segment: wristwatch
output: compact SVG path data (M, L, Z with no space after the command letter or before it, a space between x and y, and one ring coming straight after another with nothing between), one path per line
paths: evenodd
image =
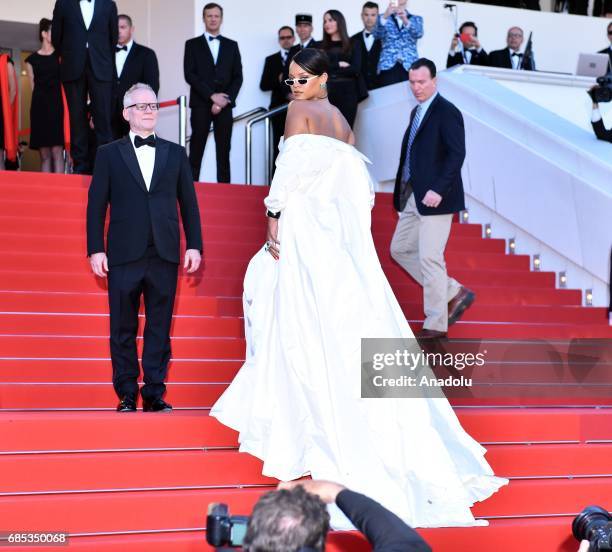
M268 217L276 219L280 218L281 214L281 211L275 213L269 210L267 210L266 214Z

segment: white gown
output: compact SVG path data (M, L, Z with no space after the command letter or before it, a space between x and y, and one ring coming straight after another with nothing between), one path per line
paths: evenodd
M414 337L382 270L370 231L374 192L365 157L352 146L333 138L301 133L282 142L277 167L266 205L271 211L283 211L279 221L280 261L276 261L262 249L251 260L245 277L243 299L247 347L245 364L210 413L239 434L240 450L262 459L264 475L287 481L309 474L315 479L333 480L375 499L414 527L468 526L488 524L485 520L475 520L469 508L477 501L484 500L509 481L495 476L484 458L485 450L464 431L446 399L360 399L360 337ZM332 512L332 527L351 527L339 510Z

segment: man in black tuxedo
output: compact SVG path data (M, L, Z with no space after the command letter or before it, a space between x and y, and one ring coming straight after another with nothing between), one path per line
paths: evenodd
M410 88L418 104L414 109L401 146L401 154L394 190L394 206L400 217L391 242L391 256L423 287L425 320L421 337L445 337L449 325L457 321L474 300L475 294L447 275L444 254L451 228L453 214L465 209L461 170L465 156L465 135L462 114L454 105L436 92L436 66L432 61L422 58L413 63L409 71Z
M113 92L113 116L112 121L113 135L115 139L125 136L129 131L129 123L123 118L123 98L127 90L136 83L144 83L149 85L157 94L159 90L159 67L155 52L151 49L134 42L133 37L134 28L132 19L129 15L121 14L118 18L118 42L115 55L115 65L116 69Z
M482 47L478 38L478 30L476 24L470 21L466 21L459 27L459 33L454 35L451 43L446 66L448 68L457 65L465 64L478 65L487 65L488 61L488 57L486 52Z
M144 298L146 319L142 357L144 384L141 391L144 411L169 411L172 407L163 400L168 365L171 353L170 332L180 256L180 237L177 207L178 201L186 239L185 268L188 274L195 272L200 265L202 244L199 210L190 168L184 148L155 136L158 106L156 93L146 84L138 83L129 89L124 98L124 116L130 123L130 134L98 149L93 178L90 185L87 209L87 248L93 272L99 277L108 279L110 315L110 343L114 388L121 401L116 410L123 412L136 411L139 369L136 342L141 294ZM110 218L107 239L107 254L104 245L104 226L107 209L110 204Z
M264 550L269 548L271 543L283 543L283 549L313 552L324 550L329 527L328 504L335 504L367 539L372 550L376 552L431 552L431 549L419 534L393 513L371 498L351 490L335 482L322 480L300 480L280 483L275 491L271 491L263 495L255 505L247 527L244 543L244 550Z
M608 54L610 59L608 69L612 71L612 23L607 24L607 37L609 41L609 46L597 52L604 54Z
M188 40L185 45L184 62L184 76L190 87L191 124L192 132L189 157L194 180L199 180L200 167L212 121L216 146L217 182L230 183L230 151L233 126L233 117L232 110L243 81L241 58L237 42L220 35L223 13L222 7L214 2L204 5L203 14L205 33L201 36Z
M378 87L377 71L381 50L381 41L374 36L373 32L377 24L379 9L378 5L374 2L368 1L362 6L361 18L364 25L363 31L355 34L351 38L354 47L361 48L361 64L360 73L364 77L368 91Z
M116 3L112 0L56 0L52 23L52 43L61 59L60 76L64 86L69 111L71 138L71 155L75 173L90 174L92 169L88 156L88 126L86 109L88 96L90 97L97 144L102 145L112 140L111 117L112 88L114 73L114 57L118 34Z
M488 56L488 66L519 70L525 70L532 71L536 69L532 52L525 54L520 51L524 38L524 34L522 29L518 27L511 27L507 33L507 47L503 49L490 52Z
M288 69L291 59L289 55L295 39L292 27L284 26L278 30L278 41L280 46L280 50L274 54L266 57L263 71L260 82L260 89L263 91L271 91L271 99L269 107L271 109L287 104L292 99L291 90L283 81L288 78ZM286 117L286 112L275 115L271 119L272 129L273 133L274 161L278 154L278 146L280 139L284 132Z

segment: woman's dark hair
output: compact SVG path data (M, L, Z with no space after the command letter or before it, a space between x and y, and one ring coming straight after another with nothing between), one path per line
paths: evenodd
M341 12L334 9L326 11L324 15L329 15L337 24L337 30L340 35L340 39L342 43L342 52L345 54L350 54L352 49L352 44L348 32L345 18ZM332 47L332 37L323 30L322 49L327 50Z
M39 23L39 41L42 42L43 40L42 33L44 32L48 32L50 29L52 24L52 20L46 18L42 18Z
M305 48L297 53L292 59L293 61L305 71L313 75L318 76L329 72L329 67L330 63L327 55L324 50L313 48Z

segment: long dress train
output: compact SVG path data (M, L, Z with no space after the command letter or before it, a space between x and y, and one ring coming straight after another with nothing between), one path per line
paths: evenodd
M292 136L282 143L274 179L265 205L273 211L283 210L279 223L280 261L276 261L262 249L252 259L245 275L243 300L247 346L246 361L234 380L214 406L210 414L239 432L240 449L263 460L263 474L287 481L309 474L316 479L334 480L375 499L414 527L487 525L486 520L476 520L469 509L474 503L485 499L509 481L495 476L484 458L485 450L463 430L447 399L360 399L360 338L365 337L414 337L383 272L376 253L370 229L374 193L365 158L352 146L325 136L304 134ZM332 516L332 527L346 527L341 518Z

